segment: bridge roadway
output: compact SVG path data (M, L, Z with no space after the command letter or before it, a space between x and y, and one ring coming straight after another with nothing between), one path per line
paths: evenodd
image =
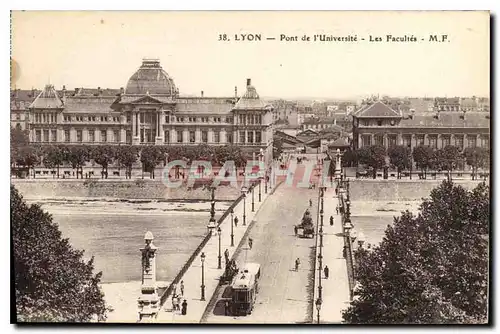
M318 189L299 188L286 184L282 184L273 195L273 199L265 203L256 217L256 223L252 226L249 235L253 240L253 248L249 250L247 240L237 256L236 260L239 266L247 262L256 262L261 264L261 277L255 306L251 315L237 317L224 315L224 298L230 298L228 285L221 286L216 290L217 301L209 310L204 322L217 323L302 323L311 321L312 294L314 274L313 255L315 244L315 238L309 239L295 237L293 226L299 222L304 212L309 206L309 198L314 202L311 213L316 224L318 197ZM300 259L301 263L298 273L294 269L294 263L296 258Z

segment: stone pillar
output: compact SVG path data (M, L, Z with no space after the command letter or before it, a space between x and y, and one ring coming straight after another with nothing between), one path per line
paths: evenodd
M403 138L402 133L398 133L397 136L397 145L399 146L403 145Z
M386 148L388 148L388 136L389 135L385 134L383 136L383 146Z
M163 144L164 140L164 135L163 126L164 116L162 111L158 111L156 115L157 120L156 127L156 134L155 143L156 145L160 145Z
M362 147L362 137L361 133L358 133L358 140L357 147L354 148L357 149L358 149Z
M443 144L441 140L442 138L441 139L441 134L438 134L436 139L436 143L437 149L439 149L443 148Z
M468 147L467 134L463 134L463 148L464 148Z
M415 134L411 134L411 147L412 149L416 147L417 146L416 143L416 138Z
M132 143L133 145L137 145L140 144L140 117L138 112L134 112L133 115L133 132ZM135 119L135 123L134 121Z
M428 134L424 134L424 146L428 146L429 145Z
M152 233L149 230L145 235L145 246L140 249L142 256L142 276L141 295L138 299L139 313L139 321L149 320L153 320L157 317L160 305L160 300L158 294L158 290L156 282L156 253L158 249L152 242L154 238Z
M482 147L481 139L481 135L479 134L477 134L476 139L476 146L478 147Z
M220 143L223 144L227 143L227 132L225 128L222 128L220 132Z
M337 148L335 157L336 157L335 163L335 167L334 176L338 183L339 180L340 182L341 174L341 156L340 149Z
M58 127L57 130L57 142L59 143L61 143L65 140L63 139L64 133L64 129L60 127Z
M375 135L374 134L370 134L371 138L370 143L370 145L374 145L375 143Z
M450 145L455 146L455 138L453 133L451 133L450 136Z
M183 132L183 143L190 143L189 132L187 129L184 129Z
M120 132L120 143L125 143L126 141L126 129L123 129L123 128L119 130Z

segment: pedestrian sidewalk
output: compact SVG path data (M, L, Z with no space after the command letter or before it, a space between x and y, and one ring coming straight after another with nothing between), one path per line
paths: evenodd
M335 194L335 188L327 188L324 195L324 217L322 257L323 255L322 271L318 270L319 263L316 257L316 265L313 313L313 323L317 323L318 313L316 306L316 301L318 298L319 275L321 274L322 295L322 305L320 311L320 323L342 323L342 311L349 306L349 287L346 261L343 257L343 252L344 241L342 233L342 227L341 216L336 211L336 207L339 203L338 198ZM323 269L327 265L329 269L329 278L326 280ZM334 227L330 226L330 216L334 216ZM320 244L318 240L317 256L320 254Z
M201 284L202 268L200 255L195 260L183 276L180 281L184 281L184 295L181 299L181 304L185 298L187 302L187 315L181 315L179 311L172 312L172 296L169 296L159 313L156 322L161 323L199 323L209 302L219 283L220 276L224 273L225 265L224 251L228 248L229 254L229 258L231 259L252 220L253 220L261 206L270 195L272 189L268 186L268 193L265 195L264 182L261 187L261 202L259 202L259 186L257 185L254 190L254 212L252 212L252 192L248 192L245 202L243 200L233 209L234 213L233 217L238 217L238 226L233 228L234 234L234 247L231 247L231 217L230 213L220 226L221 230L221 269L218 270L219 238L215 232L209 241L201 251L205 254L204 272L205 300L201 301ZM246 204L246 226L243 225L243 205ZM177 286L177 293L180 294L180 282Z

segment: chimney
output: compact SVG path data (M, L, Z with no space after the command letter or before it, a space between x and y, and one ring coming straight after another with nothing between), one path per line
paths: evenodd
M239 97L238 96L237 91L237 86L234 87L235 94L235 98Z
M414 118L415 110L416 109L410 109L410 113L411 112L409 116L410 119L413 119Z
M122 87L120 87L120 95L123 95L124 93L124 88Z
M100 96L102 95L102 91L101 87L99 87L97 88L98 92L97 95Z
M66 95L66 89L65 85L63 85L62 90L62 96L65 97Z
M75 88L75 90L73 91L75 91L74 95L78 95L80 91L80 88Z
M204 96L204 91L202 89L201 94L202 99Z
M465 120L465 117L466 111L464 108L463 113L463 114L460 118L464 120Z
M440 113L439 109L436 113L435 118L439 120Z
M247 80L247 87L251 85L251 80L249 77Z

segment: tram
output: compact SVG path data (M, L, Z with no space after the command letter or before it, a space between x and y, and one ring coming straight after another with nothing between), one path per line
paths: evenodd
M256 263L247 263L242 268L242 269L234 278L231 285L232 290L231 307L231 311L232 315L247 315L252 313L258 291L258 285L261 274L260 264Z

